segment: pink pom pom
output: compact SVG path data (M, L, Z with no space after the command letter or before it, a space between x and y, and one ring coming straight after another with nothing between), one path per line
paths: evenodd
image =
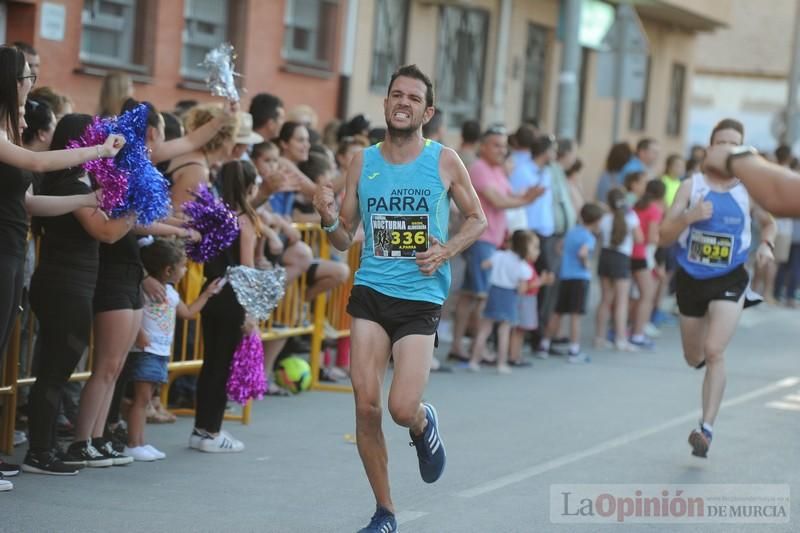
M267 387L264 369L264 356L263 347L259 333L255 332L243 337L234 353L226 389L229 398L244 406L249 399L262 399Z

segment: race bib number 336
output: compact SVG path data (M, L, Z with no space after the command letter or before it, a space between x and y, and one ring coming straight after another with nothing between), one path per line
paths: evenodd
M733 235L697 230L691 230L688 254L688 259L692 262L709 266L723 267L731 264L734 244L734 239Z
M428 215L398 215L372 214L371 219L373 242L373 255L378 258L399 259L414 259L417 252L427 251L429 232Z

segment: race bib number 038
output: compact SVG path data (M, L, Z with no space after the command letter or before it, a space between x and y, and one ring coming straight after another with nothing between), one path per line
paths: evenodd
M704 265L722 267L730 265L732 257L734 244L734 239L732 235L698 230L691 230L688 254L689 261Z
M399 259L414 259L417 252L427 251L429 231L428 215L398 215L372 214L371 219L373 238L373 255L378 258Z

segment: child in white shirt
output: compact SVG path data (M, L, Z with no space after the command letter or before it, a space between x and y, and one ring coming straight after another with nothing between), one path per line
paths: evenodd
M532 269L528 263L538 252L534 234L526 230L519 230L514 232L511 239L511 250L496 251L492 256L481 264L482 268L487 269L491 268L489 294L477 336L473 344L471 357L468 368L473 371L480 371L479 362L484 351L486 343L494 324L498 324L498 339L497 372L503 374L512 373L508 362L509 342L511 329L518 321L518 294L523 293L527 290L527 281L532 275Z
M142 261L148 274L165 285L166 299L159 303L146 298L141 328L132 351L129 355L126 369L134 387L134 400L128 416L128 443L123 452L138 461L152 461L166 458L165 454L144 441L144 429L146 418L146 409L158 384L167 383L168 364L171 353L176 321L176 317L186 320L193 319L202 310L209 298L219 292L225 282L225 278L219 278L209 285L190 306L183 303L174 287L185 275L187 268L187 260L183 246L172 239L158 238L140 250Z

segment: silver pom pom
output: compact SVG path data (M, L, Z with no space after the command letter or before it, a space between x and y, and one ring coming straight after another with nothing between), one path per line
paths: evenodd
M285 292L286 273L284 268L276 267L271 270L262 270L240 265L227 268L226 277L233 288L238 301L249 315L261 321L267 319L283 297Z
M235 83L235 76L241 76L234 71L234 61L236 57L233 46L229 43L223 43L216 48L209 51L206 55L204 61L199 65L205 68L208 72L206 83L212 94L224 97L231 101L236 102L240 100L239 93Z

